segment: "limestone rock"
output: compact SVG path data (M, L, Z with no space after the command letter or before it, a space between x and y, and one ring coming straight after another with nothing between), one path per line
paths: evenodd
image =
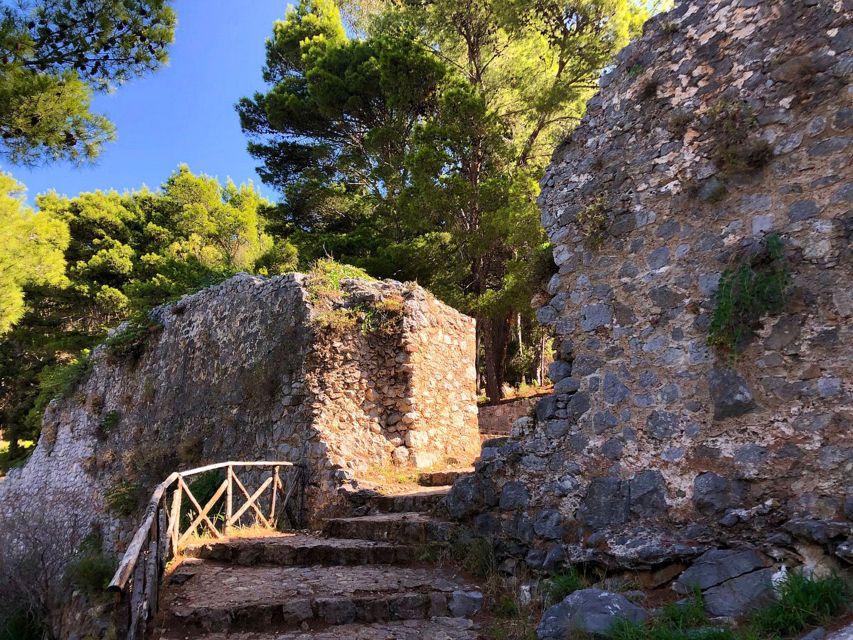
M518 433L516 450L489 449L475 473L497 483L523 482L530 493L524 513L534 524L542 511L557 510L566 533L564 545L568 562L597 562L622 570L689 559L713 545L771 544L785 557L807 542L840 561L850 534L835 535L830 527L801 523L781 533L776 526L793 518L829 521L853 513L849 484L851 457L848 432L853 364L853 262L850 258L850 203L853 199L848 157L852 145L848 79L853 72L850 2L767 3L756 0L679 1L672 10L647 22L642 35L620 53L572 134L557 148L541 182L541 221L552 244L557 271L533 302L555 333L557 362L549 368L555 392L537 403L534 428ZM782 303L753 314L750 301L728 298L721 284L740 284L781 265L789 276ZM503 530L498 537L501 551L541 568L551 543L540 524L528 546ZM735 354L708 340L725 318L744 320ZM605 221L600 246L590 247L587 209L602 207ZM772 258L769 239L778 235L783 256ZM808 83L790 81L813 64ZM575 477L577 486L561 489L561 477Z
M448 607L452 616L457 617L471 617L477 614L482 608L484 598L482 593L478 591L469 591L455 590L451 595L450 601Z
M713 415L715 420L720 420L740 416L753 410L756 406L751 392L744 378L738 373L732 369L718 367L711 370L709 377L709 389L714 411Z
M675 591L682 594L692 593L694 589L698 588L704 591L726 581L757 570L765 568L766 564L756 551L748 549L740 550L712 550L707 552L700 557L686 570L679 577L673 585Z
M576 591L568 596L560 603L552 606L545 611L537 629L537 640L562 640L574 634L582 634L598 637L606 637L618 620L623 619L639 624L644 622L648 616L645 610L629 601L625 596L593 588Z
M709 615L717 617L739 617L770 603L775 598L772 580L774 571L771 567L745 574L724 582L703 592L705 607Z

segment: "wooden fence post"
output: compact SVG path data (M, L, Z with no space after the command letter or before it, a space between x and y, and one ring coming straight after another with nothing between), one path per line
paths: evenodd
M273 469L273 478L272 489L271 506L269 522L269 526L275 527L276 508L276 500L280 483L279 467L277 464Z
M181 500L182 498L182 483L178 480L177 487L173 493L170 520L170 538L173 556L178 555L178 541L180 537Z
M227 537L231 528L231 520L233 513L233 475L232 466L229 464L226 471L227 477L226 504L226 515L224 527L224 533Z

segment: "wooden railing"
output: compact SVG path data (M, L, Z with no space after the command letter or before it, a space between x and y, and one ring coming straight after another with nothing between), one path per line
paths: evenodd
M138 640L145 637L147 625L157 612L160 585L164 569L169 560L176 555L189 539L201 531L215 538L223 538L235 525L252 524L278 528L283 515L292 529L302 526L302 469L290 462L265 462L225 462L173 473L154 489L140 525L122 558L108 589L117 593L120 607L126 607L127 640ZM202 506L187 482L188 478L225 468L225 478ZM251 495L234 468L264 468L269 470L269 475ZM192 519L182 532L182 520ZM216 516L210 517L215 506L219 510ZM189 510L185 506L184 497L188 500Z

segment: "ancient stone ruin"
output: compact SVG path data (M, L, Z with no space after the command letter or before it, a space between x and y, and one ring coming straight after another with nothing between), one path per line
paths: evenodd
M786 569L802 566L819 577L853 563L853 277L852 136L853 11L849 2L685 1L646 24L644 37L621 52L572 136L557 150L542 184L541 206L557 269L536 303L538 319L555 330L558 357L549 369L555 392L537 401L532 415L516 419L509 435L478 445L474 324L415 285L345 279L338 288L297 275L269 278L240 276L155 311L148 322L124 327L94 352L91 370L70 396L50 404L33 460L0 483L2 511L36 505L59 530L74 531L73 514L92 515L84 529L100 529L107 551L123 551L138 522L139 509L152 487L171 471L229 459L291 461L305 466L308 531L256 538L204 540L181 550L187 558L163 585L159 616L138 616L165 640L243 632L319 638L476 639L478 614L488 598L469 576L423 562L435 545L489 553L491 575L513 576L530 603L543 575L581 564L599 581L547 607L537 629L538 640L558 640L578 631L597 637L610 632L616 615L641 624L655 614L636 586L685 597L700 588L708 615L730 621L770 602ZM361 481L373 469L435 467L404 493L383 494ZM134 581L118 597L124 607L138 589ZM504 424L508 406L493 411ZM473 474L461 470L478 456Z
M227 460L283 460L305 466L307 511L310 520L336 513L342 501L338 490L372 467L423 467L438 463L470 464L479 449L475 390L473 321L444 305L421 288L393 282L343 281L340 293L318 290L302 274L265 278L242 275L153 311L149 325L123 327L93 353L91 371L68 397L52 402L46 413L43 434L29 463L0 483L0 501L6 510L34 508L36 503L54 505L44 517L56 526L78 517L85 513L87 524L78 532L81 538L96 526L108 548L121 552L138 524L138 516L153 487L174 471Z
M538 403L535 419L518 420L512 438L486 442L475 475L458 481L447 500L450 512L498 544L503 557L525 559L530 568L553 569L567 562L590 562L609 567L642 569L648 584L663 584L691 559L714 547L751 543L768 557L830 569L853 559L850 521L853 517L853 364L851 247L853 183L850 167L853 117L850 101L853 35L849 3L721 0L683 3L646 24L644 37L621 52L616 65L605 74L581 124L557 151L542 183L541 210L558 268L538 305L538 320L553 327L559 341L559 358L550 366L556 392ZM726 305L735 277L777 277L786 290L782 300L747 317L747 326L727 333ZM752 557L744 574L751 574L765 563ZM758 580L766 590L770 577L765 571Z

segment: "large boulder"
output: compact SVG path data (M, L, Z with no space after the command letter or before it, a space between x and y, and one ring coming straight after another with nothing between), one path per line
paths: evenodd
M730 550L712 550L705 553L683 572L673 585L675 591L683 595L701 589L706 609L710 615L736 617L741 616L770 602L774 596L772 577L775 570L768 568L762 556L752 549L734 549Z
M774 571L771 567L745 574L724 582L707 590L703 594L706 611L712 616L723 617L739 617L764 606L771 602L775 597L772 578Z
M607 636L619 620L627 620L633 623L643 623L648 617L647 611L632 603L621 595L593 588L573 592L562 601L546 610L537 629L537 640L563 640L573 633L602 637Z
M725 550L715 549L707 552L701 556L686 570L680 576L673 585L673 589L679 594L690 594L696 589L705 590L737 577L766 567L765 563L757 552L751 549L733 550Z

